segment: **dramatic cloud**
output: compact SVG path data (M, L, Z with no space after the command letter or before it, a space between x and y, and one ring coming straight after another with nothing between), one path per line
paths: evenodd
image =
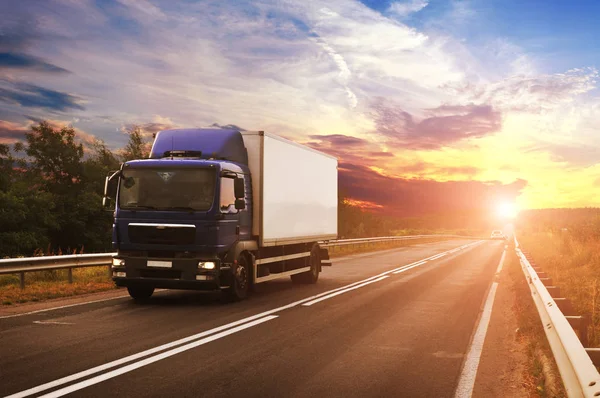
M46 62L38 58L25 54L5 52L4 53L0 52L0 69L4 68L9 69L25 69L50 73L68 73L67 70L52 64Z
M341 163L340 168L340 187L350 198L354 200L383 205L386 213L400 216L443 213L462 211L472 209L491 210L500 198L507 200L514 200L527 185L526 181L518 180L510 184L504 184L497 182L460 181L440 182L432 180L405 179L383 176L363 166Z
M0 101L15 103L24 107L39 108L51 111L85 110L85 108L80 104L81 100L75 96L62 92L53 90L30 84L19 83L10 86L13 88L4 88L0 87Z
M502 124L501 114L488 105L477 105L455 106L444 105L437 108L431 109L427 112L430 116L418 121L410 114L402 109L387 105L383 99L378 99L372 106L373 114L376 124L376 133L381 134L391 139L390 143L407 148L432 150L453 144L464 139L482 137L499 131Z

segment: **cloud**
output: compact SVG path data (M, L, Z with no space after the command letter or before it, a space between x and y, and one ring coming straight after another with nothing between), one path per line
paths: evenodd
M393 105L387 105L384 99L379 98L371 106L376 125L375 133L385 136L389 139L389 143L395 146L412 149L423 149L430 150L439 149L465 139L482 137L500 131L502 124L501 114L488 105L444 105L428 110L428 116L417 122L413 115Z
M397 1L390 4L388 11L389 12L401 18L404 18L425 8L429 4L429 0L410 0L402 2Z
M367 145L368 141L364 139L350 136L341 134L334 134L330 135L313 135L309 136L309 138L318 140L331 146L350 146Z
M18 104L25 107L39 108L52 111L86 110L80 103L81 99L70 94L41 87L36 85L23 83L12 84L12 89L0 88L0 101Z
M32 124L38 124L42 122L45 122L49 124L49 126L55 130L60 130L65 127L69 128L73 128L75 135L84 146L84 149L88 149L98 138L95 134L87 132L81 129L74 126L70 121L51 119L42 119L32 116L27 116L27 118L30 122L27 126L28 132L29 132Z
M0 69L4 68L9 69L25 69L50 73L69 73L69 71L55 65L46 62L38 58L25 54L6 52L2 52L0 55Z
M560 162L567 162L572 167L581 167L585 168L600 164L600 158L598 155L600 152L600 147L596 144L586 145L578 144L545 143L547 144L540 144L527 149L531 152L546 152L550 154L553 161Z
M13 144L17 142L24 141L25 135L29 130L27 127L20 124L4 120L0 120L0 144Z
M340 187L351 199L381 205L385 210L386 214L392 214L398 216L411 216L466 211L476 209L491 211L498 200L514 200L527 185L527 180L517 180L510 184L505 184L495 181L488 182L470 181L454 181L440 182L432 180L418 179L406 179L384 176L364 166L345 163L340 163L339 168Z
M122 125L120 129L121 132L125 133L135 128L139 128L143 136L149 137L153 137L157 132L164 130L183 127L182 126L174 122L171 118L167 117L163 117L159 115L154 115L152 122L140 123L134 123Z
M589 92L596 88L598 72L595 68L570 69L564 73L533 75L513 75L497 81L483 84L473 84L466 82L455 85L449 84L446 88L455 95L460 95L466 100L492 104L495 108L505 111L532 113L539 113L556 109L565 104L572 104L578 96Z
M214 123L209 126L212 127L224 129L228 129L241 131L245 131L247 130L234 124L231 124L221 125L217 123Z

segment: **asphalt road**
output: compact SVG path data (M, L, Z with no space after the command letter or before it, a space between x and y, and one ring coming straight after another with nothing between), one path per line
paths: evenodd
M125 298L43 312L0 320L0 396L59 396L66 395L92 397L122 396L133 397L283 397L452 397L458 384L462 366L504 247L504 242L457 240L409 247L334 261L334 267L324 269L318 285L293 285L288 279L261 284L249 300L224 305L217 296L198 292L161 291L143 306Z

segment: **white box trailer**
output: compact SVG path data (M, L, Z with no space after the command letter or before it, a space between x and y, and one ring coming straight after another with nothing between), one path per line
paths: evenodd
M259 246L274 246L337 239L337 213L338 193L337 158L271 134L262 132L241 132L248 155L248 162L252 178L253 202L253 234L258 238Z

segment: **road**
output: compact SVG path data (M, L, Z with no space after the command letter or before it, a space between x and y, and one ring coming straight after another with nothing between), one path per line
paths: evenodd
M456 390L467 353L504 247L501 241L455 240L432 244L424 244L335 260L333 267L325 269L317 285L293 285L289 280L273 281L259 286L249 300L224 305L216 295L183 291L160 291L146 304L137 304L125 298L0 319L0 396L61 396L194 397L204 396L245 397L348 397L369 396L392 397L452 397Z

